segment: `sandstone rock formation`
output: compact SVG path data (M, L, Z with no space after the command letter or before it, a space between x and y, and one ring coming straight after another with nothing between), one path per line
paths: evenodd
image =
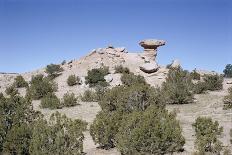
M141 70L146 73L153 73L157 71L158 71L159 67L157 63L155 62L151 62L153 63L146 63L140 66L140 70Z
M166 44L167 43L163 40L149 39L145 39L147 40L143 40L139 43L144 49L144 55L145 59L147 59L151 61L155 61L157 54L157 48L160 46L162 46Z

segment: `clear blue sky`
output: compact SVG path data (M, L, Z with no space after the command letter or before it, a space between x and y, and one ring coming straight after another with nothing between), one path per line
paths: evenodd
M59 63L64 59L68 60L81 57L85 55L94 48L104 47L110 44L117 46L124 46L130 51L143 51L138 42L143 39L152 38L163 39L167 41L167 45L160 48L158 55L158 63L164 65L170 63L172 60L178 58L181 62L183 67L190 70L196 68L219 71L222 72L225 65L232 62L232 0L0 0L0 72L24 72L34 70L51 63Z

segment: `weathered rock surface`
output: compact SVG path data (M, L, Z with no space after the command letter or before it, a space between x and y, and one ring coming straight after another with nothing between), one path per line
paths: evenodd
M146 73L153 73L157 71L158 71L159 67L157 63L155 62L151 63L146 63L140 66L140 70L141 70Z

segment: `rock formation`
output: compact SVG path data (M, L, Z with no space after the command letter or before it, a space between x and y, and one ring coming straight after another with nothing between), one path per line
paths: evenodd
M151 61L155 61L157 54L157 48L160 46L162 46L166 44L167 43L163 40L149 39L145 39L147 40L143 40L139 43L144 49L144 58L148 61L153 62Z
M157 71L158 71L159 67L156 61L157 52L157 48L160 46L166 45L165 44L166 42L162 40L148 39L146 40L144 40L139 43L144 49L144 54L143 52L142 57L144 60L144 64L140 66L140 70L141 70L146 73L153 73Z

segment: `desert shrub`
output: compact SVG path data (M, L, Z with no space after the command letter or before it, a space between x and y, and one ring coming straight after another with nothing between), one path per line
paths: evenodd
M6 88L5 92L7 95L14 96L18 94L19 94L19 93L14 84L12 85L10 85L10 86Z
M66 93L65 95L64 93L63 99L62 106L66 107L70 107L74 106L78 104L77 99L78 98L76 98L74 93L68 94L70 93Z
M121 80L123 84L129 86L133 85L137 83L140 83L145 84L146 82L143 76L139 75L135 75L134 73L128 73L130 74L124 73L123 74L121 77Z
M165 82L162 85L162 92L165 103L170 104L184 104L192 102L193 99L192 86L193 85L190 77L188 73L184 71L180 68L172 68L174 69L170 69L167 77Z
M229 148L225 148L223 152L223 155L231 155L231 152Z
M60 65L53 64L49 64L51 65L47 65L45 73L46 72L48 74L48 78L49 76L52 80L53 79L59 76L60 75L61 75L62 70L63 72L63 67L62 69Z
M228 78L232 77L232 64L227 64L223 72L224 72L224 76Z
M88 75L85 77L86 81L86 84L89 84L90 87L94 87L99 85L105 87L109 85L106 81L104 77L108 74L109 74L109 68L107 67L103 67L101 68L93 69L88 71Z
M120 128L120 123L122 119L122 115L118 112L110 112L112 113L101 111L96 117L96 118L93 123L90 127L90 133L95 143L100 145L101 148L107 149L115 147L115 137L118 131L119 126Z
M67 80L67 84L70 86L73 86L79 84L80 80L80 78L74 75L70 75Z
M191 78L194 80L200 80L201 79L201 75L200 74L196 72L196 69L194 70L190 73Z
M218 140L218 136L222 134L223 128L221 127L219 127L219 123L216 121L214 122L211 118L203 117L198 117L193 125L193 126L195 129L196 134L196 138L195 145L197 149L200 153L210 152L211 153L219 154L222 149L222 143Z
M97 93L96 95L95 91L91 90L86 90L82 96L81 94L81 100L84 102L97 102L98 101L97 97Z
M214 91L217 90L221 90L223 87L223 83L222 85L223 81L223 77L218 75L206 75L204 78L204 82L206 83L207 89L208 90Z
M41 120L41 119L37 121L36 122L33 126L33 130L32 139L30 143L30 148L29 150L31 155L49 155L53 154L72 155L82 155L83 153L83 141L84 137L83 133L86 129L87 123L84 122L80 120L72 120L68 118L64 115L63 116L57 112L51 116L49 121Z
M52 93L56 91L57 89L57 85L52 81L48 78L44 77L43 75L39 74L40 75L33 76L30 83L31 84L28 90L29 95L33 98L31 99L40 99L50 93Z
M183 145L185 144L185 140L181 133L182 131L179 122L176 120L175 115L163 109L160 109L156 107L149 107L145 112L141 112L136 111L126 116L120 126L119 131L116 136L116 146L122 154L162 154L171 153L183 150Z
M231 109L232 107L232 87L231 87L228 89L229 93L228 95L224 97L224 109Z
M196 94L201 94L206 92L207 90L207 83L206 82L198 81L195 85L194 83L193 92Z
M12 96L0 100L0 154L29 154L29 144L32 132L31 131L31 126L32 126L35 119L36 118L38 118L38 113L32 110L31 103L26 101L23 97L17 96Z
M53 93L49 93L41 99L41 108L45 108L54 109L62 108L59 98Z
M165 106L161 103L160 102L161 98L160 91L146 84L141 84L137 83L137 84L130 86L118 86L113 88L106 91L103 98L101 99L99 103L102 109L108 111L114 111L116 110L121 111L125 113L129 113L135 110L139 110L143 111L144 110L151 105L156 105L161 107Z
M121 65L117 66L115 68L115 73L124 73L129 74L130 72L129 68L125 67L124 67Z
M15 80L14 85L18 88L27 87L28 85L28 84L25 80L21 75L20 75L16 77Z

